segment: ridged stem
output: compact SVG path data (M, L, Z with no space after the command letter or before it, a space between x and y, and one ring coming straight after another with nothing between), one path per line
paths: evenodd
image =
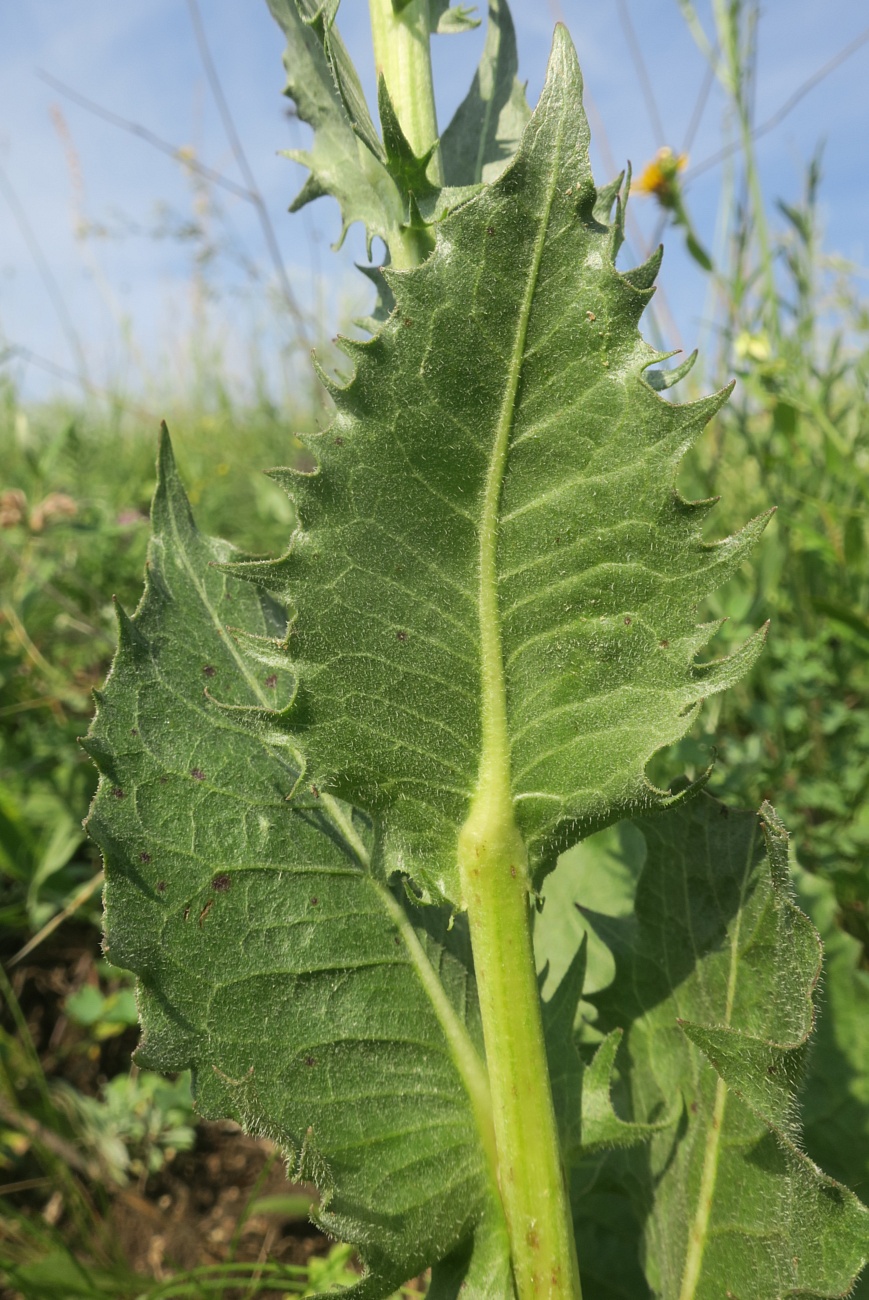
M428 0L409 0L399 12L395 11L392 0L369 0L375 60L378 76L383 75L397 117L405 136L418 157L424 155L438 138L430 49L429 7ZM443 186L443 175L439 152L435 152L427 173L433 184Z

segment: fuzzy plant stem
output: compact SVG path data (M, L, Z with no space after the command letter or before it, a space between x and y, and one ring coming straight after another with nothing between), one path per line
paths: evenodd
M576 1249L549 1076L531 934L531 892L526 847L516 825L512 800L495 559L500 495L519 372L518 366L503 397L498 436L491 458L480 529L479 592L483 714L482 754L477 789L458 844L458 866L468 915L483 1025L495 1137L495 1172L510 1239L511 1261L518 1300L582 1300ZM377 74L383 76L400 125L417 156L424 154L438 137L430 59L429 0L411 0L400 7L391 0L369 0ZM443 184L441 164L436 151L428 174L434 183ZM397 250L405 266L422 259L409 247Z
M400 125L415 154L419 157L425 154L438 138L430 49L429 0L410 0L401 7L393 4L393 0L370 0L371 23L377 76L383 76ZM427 173L433 184L440 186L444 184L440 153L436 150Z

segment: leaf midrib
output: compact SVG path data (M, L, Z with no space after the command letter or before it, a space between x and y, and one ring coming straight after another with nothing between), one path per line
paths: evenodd
M479 530L480 545L478 598L479 602L481 683L481 754L477 793L479 800L490 799L505 809L511 806L512 784L503 651L498 590L497 555L501 496L515 417L515 404L525 357L527 336L561 165L564 124L563 117L559 122L552 151L546 196L510 356L505 386L488 467Z

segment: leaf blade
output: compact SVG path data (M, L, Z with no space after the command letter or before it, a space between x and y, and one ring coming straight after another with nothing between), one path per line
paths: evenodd
M792 1295L837 1296L848 1292L866 1257L869 1214L853 1194L821 1173L800 1149L795 1099L804 1050L814 1022L813 995L820 969L820 945L810 921L790 902L786 837L771 808L764 808L765 849L759 842L754 814L729 812L704 795L679 809L641 823L649 853L638 888L635 922L613 927L605 918L590 917L593 927L614 949L617 971L615 983L595 997L603 1031L625 1026L627 1050L626 1073L636 1119L656 1118L679 1097L684 1108L680 1125L651 1139L646 1159L631 1162L638 1212L645 1220L646 1280L661 1300L699 1300L726 1293L766 1300Z
M265 597L221 572L232 549L197 533L165 439L162 447L147 591L134 620L120 614L120 648L88 744L103 773L88 827L105 852L108 948L113 960L137 972L144 1037L139 1059L160 1070L194 1069L197 1104L205 1115L235 1117L249 1131L268 1134L284 1149L298 1177L316 1182L324 1197L318 1222L358 1246L370 1269L357 1293L372 1300L462 1245L471 1250L479 1224L498 1216L486 1146L486 1078L480 1059L480 1030L466 934L435 910L422 916L364 865L366 826L330 812L319 793L299 784L294 754L268 720L276 702L291 700L295 684L272 671L273 643L252 641L281 629L282 611ZM231 633L221 617L229 609L248 634Z
M295 610L287 648L300 677L299 705L289 719L321 785L384 822L383 856L389 871L416 862L416 883L428 894L461 905L454 846L479 778L486 716L506 709L514 807L538 877L569 842L627 812L661 802L642 775L649 756L685 732L698 702L745 670L761 648L754 642L728 664L695 667L694 655L712 632L693 623L696 603L739 564L766 521L756 521L736 537L708 546L698 532L709 503L684 503L673 487L678 460L727 393L684 407L667 404L642 377L655 355L635 329L650 290L638 289L612 265L621 221L608 228L597 219L578 64L565 33L557 34L546 87L514 161L500 179L439 224L437 249L422 266L388 276L397 307L375 340L342 344L357 368L347 388L331 387L339 413L331 429L307 442L320 461L317 474L283 477L303 520L283 561L248 566L248 576L279 591Z

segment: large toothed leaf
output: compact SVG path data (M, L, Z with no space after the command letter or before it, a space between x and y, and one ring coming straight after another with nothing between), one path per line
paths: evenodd
M297 501L301 524L283 561L248 566L247 575L279 592L295 609L287 651L299 676L298 697L283 719L307 756L306 778L381 820L386 870L407 870L425 892L462 904L456 876L456 840L479 777L482 709L505 710L516 815L536 870L579 835L661 799L642 775L652 753L686 732L699 701L739 676L761 648L758 638L729 662L698 667L694 657L713 629L697 626L697 602L741 562L764 521L715 546L701 541L700 525L711 504L683 501L673 486L680 458L727 394L684 406L667 403L643 378L657 354L641 339L636 326L652 291L614 269L622 216L605 225L590 172L580 73L569 37L558 29L545 88L516 159L500 178L440 224L436 251L417 270L388 274L396 308L379 335L368 344L343 343L357 368L347 388L333 388L338 416L330 429L308 442L320 466L312 476L276 473Z
M288 801L298 776L293 750L269 722L269 710L293 697L294 684L269 639L285 630L282 610L252 587L227 577L214 565L230 558L232 548L197 533L165 439L162 445L146 593L133 619L120 615L120 648L87 744L102 772L89 826L105 855L108 952L113 962L137 972L144 1033L141 1061L165 1071L193 1068L198 1107L206 1116L229 1116L280 1143L296 1176L316 1182L322 1195L318 1221L330 1232L356 1244L371 1271L353 1295L373 1300L442 1258L447 1278L475 1268L484 1300L510 1300L509 1256L486 1157L487 1085L481 1059L481 1035L466 927L441 910L413 908L400 884L393 892L367 867L368 828L317 793L304 788Z
M682 807L639 823L649 847L632 919L588 918L616 955L616 977L610 988L595 996L602 1031L625 1028L624 1063L634 1120L650 1122L678 1108L678 1121L654 1137L639 1154L622 1156L622 1189L634 1188L638 1216L645 1221L644 1246L646 1279L656 1300L781 1300L790 1296L839 1297L848 1293L869 1249L869 1213L851 1192L822 1173L801 1150L797 1094L814 1017L814 997L821 968L821 948L815 928L790 900L786 837L771 808L764 806L761 827L753 814L730 812L704 795ZM629 1241L628 1215L613 1227L613 1239Z
M482 57L469 92L459 107L441 139L441 151L446 182L454 187L495 180L514 155L530 115L524 87L517 79L518 63L514 26L506 0L489 0L487 33Z

